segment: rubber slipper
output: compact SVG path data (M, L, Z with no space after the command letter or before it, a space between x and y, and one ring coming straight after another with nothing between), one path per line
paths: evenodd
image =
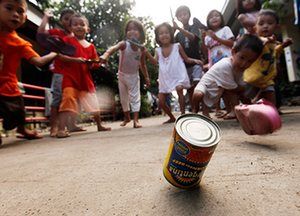
M68 131L71 132L81 132L88 131L86 129L79 127L75 127L77 128L74 128Z
M64 131L59 131L56 136L58 138L65 138L70 137L70 134Z
M15 136L17 137L17 138L30 140L39 139L43 138L43 136L36 133L34 134L24 134Z
M165 124L174 123L175 122L175 118L174 120L170 119L162 123Z

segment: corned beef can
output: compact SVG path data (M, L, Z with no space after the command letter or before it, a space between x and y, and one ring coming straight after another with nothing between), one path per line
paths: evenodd
M187 189L198 187L204 172L213 154L216 147L220 140L220 128L215 122L204 116L197 114L183 114L176 121L168 152L163 167L163 173L167 181L173 185L180 188Z

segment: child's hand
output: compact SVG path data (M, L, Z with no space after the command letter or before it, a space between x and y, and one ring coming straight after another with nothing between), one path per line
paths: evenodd
M173 26L174 30L177 30L179 27L177 23L176 24L175 20L173 20Z
M84 58L80 57L78 57L77 59L76 57L76 62L81 63L86 63L88 60Z
M202 61L198 59L194 59L194 63L202 66L203 64L203 62Z
M44 16L45 16L49 18L54 16L53 11L52 10L48 8L48 10L47 8L44 12Z
M293 40L290 38L288 38L284 40L282 44L283 48L284 48L291 45L292 43L293 45Z
M206 33L206 34L212 38L212 39L217 40L218 38L215 33L215 32L211 30L207 30Z
M146 79L145 77L146 87L149 88L150 86L150 80L148 76Z

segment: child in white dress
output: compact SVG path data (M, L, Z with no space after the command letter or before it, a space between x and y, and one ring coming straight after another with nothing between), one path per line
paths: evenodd
M155 28L155 38L160 47L156 48L155 54L154 58L146 49L145 51L147 56L153 64L159 64L159 102L161 107L169 117L169 120L163 123L170 123L175 122L175 118L171 111L170 107L166 103L166 98L168 94L175 90L177 93L180 106L180 110L183 115L185 112L185 102L183 93L183 89L187 89L190 88L190 83L189 79L184 62L195 64L202 64L201 60L189 58L184 51L183 47L178 43L174 43L174 34L172 26L167 23L162 23Z

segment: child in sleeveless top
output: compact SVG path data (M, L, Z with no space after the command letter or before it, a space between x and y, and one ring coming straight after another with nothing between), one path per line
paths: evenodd
M119 64L118 76L118 80L120 99L124 115L124 120L120 126L125 126L131 121L130 112L130 108L134 115L133 128L140 128L143 126L138 122L139 114L141 103L140 88L140 84L139 69L140 68L145 78L146 86L150 86L150 81L148 73L145 62L145 56L138 44L133 44L128 41L134 41L143 43L145 39L145 35L143 27L141 23L137 20L129 20L126 25L125 29L126 39L128 40L122 41L108 49L101 57L102 60L107 61L110 55L114 53L119 50L120 51Z
M184 62L184 61L191 64L197 64L202 65L202 62L198 59L193 59L188 57L179 43L174 43L174 34L172 26L167 23L162 23L155 28L155 38L160 47L156 49L154 58L147 50L145 50L146 56L150 59L151 63L159 65L159 102L161 107L169 117L169 120L163 123L170 123L175 122L175 118L171 111L170 107L166 103L166 98L172 91L176 90L180 106L180 110L183 115L185 112L185 102L183 93L183 89L187 89L190 88L190 82Z

